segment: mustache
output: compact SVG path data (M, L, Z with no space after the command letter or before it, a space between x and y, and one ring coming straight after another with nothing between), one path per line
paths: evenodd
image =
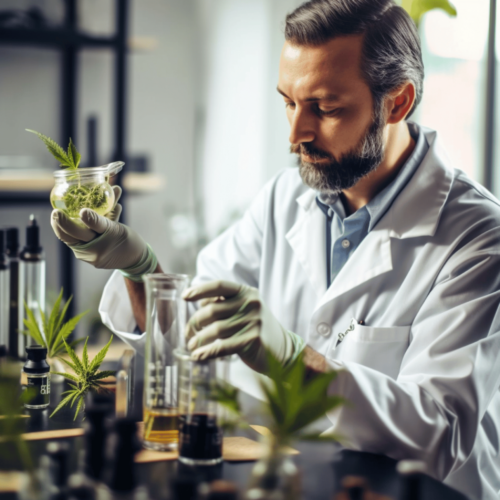
M312 161L323 159L336 160L331 155L324 151L316 147L309 143L299 143L297 144L292 144L290 147L290 152L299 155L304 154L308 156L314 160Z

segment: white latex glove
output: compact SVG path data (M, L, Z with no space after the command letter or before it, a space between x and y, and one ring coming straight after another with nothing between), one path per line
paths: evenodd
M305 346L304 340L297 335L283 328L261 300L258 289L226 281L213 281L186 290L183 295L184 299L190 301L200 301L200 307L190 319L186 327L187 347L191 351L193 359L202 360L225 356L236 353L249 367L264 374L267 369L267 360L266 349L270 351L285 367L296 359Z
M105 216L101 216L91 209L85 208L80 211L81 220L69 218L62 210L53 210L51 217L51 225L57 237L71 248L78 259L87 262L100 269L119 269L127 277L135 281L142 281L142 275L154 271L157 264L156 258L151 248L138 234L127 226L117 222L123 208L118 202L122 192L120 187L114 185L115 204L110 212Z

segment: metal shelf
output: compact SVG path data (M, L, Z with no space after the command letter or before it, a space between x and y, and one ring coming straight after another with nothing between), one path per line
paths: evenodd
M6 44L10 45L15 44L21 45L38 46L45 46L57 48L63 48L69 46L81 48L113 48L118 47L120 42L117 37L97 37L77 32L70 29L61 28L45 29L10 29L2 28L0 31L0 44Z

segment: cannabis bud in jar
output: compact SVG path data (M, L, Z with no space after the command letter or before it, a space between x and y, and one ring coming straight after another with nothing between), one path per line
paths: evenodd
M60 162L61 170L54 172L55 185L50 194L50 200L53 208L63 210L70 218L79 218L80 209L89 208L103 216L112 210L115 200L113 191L109 183L109 178L119 172L123 168L124 162L116 162L97 167L85 168L79 168L81 156L70 138L67 152L54 141L48 137L35 131L26 129L38 136L45 144L50 153Z

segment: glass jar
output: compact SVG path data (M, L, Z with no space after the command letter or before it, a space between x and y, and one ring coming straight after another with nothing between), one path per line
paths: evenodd
M75 170L63 169L54 172L55 185L50 194L50 200L54 209L59 209L66 213L70 218L79 218L80 209L89 208L97 212L98 214L103 215L111 211L115 202L114 192L109 183L109 178L121 171L124 164L123 162L115 162L103 166L87 168L79 168Z

